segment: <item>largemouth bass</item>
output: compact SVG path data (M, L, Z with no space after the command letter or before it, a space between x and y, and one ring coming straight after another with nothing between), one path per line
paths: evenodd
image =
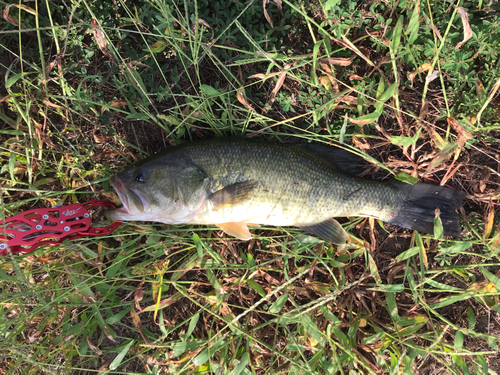
M455 212L464 198L464 193L448 188L420 183L413 185L396 182L382 182L360 178L351 174L355 169L352 165L359 165L359 157L344 150L329 146L277 144L237 138L219 139L186 143L141 161L126 171L112 178L111 183L123 203L123 207L107 212L108 218L123 221L151 221L172 224L214 224L228 234L243 240L248 240L252 237L247 225L252 224L283 226L296 226L313 235L335 244L346 243L346 232L334 218L358 216L375 218L395 225L432 234L434 227L435 209L439 207L445 235L454 237L460 233L460 223Z

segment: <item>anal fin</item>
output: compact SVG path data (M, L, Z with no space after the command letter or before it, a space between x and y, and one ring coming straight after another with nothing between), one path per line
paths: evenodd
M332 219L327 220L313 225L304 226L300 226L301 229L308 233L321 238L326 241L330 242L336 245L342 245L346 243L347 234L342 226L336 220Z
M248 223L242 222L230 222L226 223L223 223L215 224L226 233L239 239L244 240L249 240L253 237L252 236L248 229L247 224Z

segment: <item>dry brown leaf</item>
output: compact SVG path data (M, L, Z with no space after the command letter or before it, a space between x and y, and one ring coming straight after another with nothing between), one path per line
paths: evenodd
M320 82L327 91L332 91L332 85L331 81L328 76L322 76L318 78Z
M471 38L473 33L469 23L467 11L463 8L461 7L457 7L457 12L460 14L464 29L464 37L463 41L459 42L456 47L458 49Z
M214 32L210 25L204 20L200 18L197 20L197 24L200 24L210 29L212 33L212 39L214 36ZM196 23L193 23L192 26L192 30L193 34L195 33Z
M258 73L248 77L249 78L257 78L261 79L266 80L269 78L273 77L273 76L281 74L281 72L275 72L267 74L262 73Z
M493 238L492 245L494 248L498 248L499 245L500 247L500 222L495 230L495 232Z
M383 30L379 30L371 33L367 31L367 34L372 37L372 38L381 42L384 46L388 47L391 42L388 38L384 36L384 32Z
M436 25L433 25L433 29L435 33L435 34L442 43L443 39Z
M336 99L337 102L343 102L349 105L352 105L357 104L357 97L347 94Z
M140 302L143 298L143 293L142 286L144 283L144 279L137 288L135 292L134 297L135 305L140 314L141 311Z
M50 107L58 109L60 109L65 108L61 106L53 103L48 100L49 99L45 99L44 98L43 103Z
M485 227L484 232L483 239L488 239L493 228L495 216L495 210L491 200L490 200L485 217Z
M110 107L114 107L115 108L127 105L127 101L123 100L114 100L109 103L108 103Z
M347 117L349 121L350 121L354 124L361 125L366 125L371 123L374 121L371 119L361 119L361 120L349 117Z
M489 180L491 173L491 172L488 168L484 167L481 173L481 176L479 184L479 191L482 193L484 193L486 188L486 184Z
M141 321L140 317L136 312L134 308L132 306L130 313L130 315L132 319L134 326L138 329L140 329L141 325Z
M94 129L93 133L94 141L99 144L104 143L106 143L108 140L113 138L113 136L101 135L100 136L97 132L97 129Z
M364 78L356 74L352 74L349 76L349 80L364 80Z
M284 69L280 74L277 81L275 86L270 95L268 101L269 106L271 106L274 102L277 94L281 88L285 80L287 74L286 70L290 68L291 66L292 65L288 64L284 67Z
M10 15L10 7L14 6L20 9L22 9L36 16L38 14L37 13L34 9L22 4L9 4L4 8L3 13L3 18L8 22L15 26L19 26L19 21ZM24 24L21 22L22 28L26 28Z
M335 38L334 37L334 41L340 45L347 48L352 51L364 60L371 66L375 66L375 64L364 54L355 46L348 39L342 40Z
M429 174L433 172L438 165L439 165L446 160L448 160L456 148L454 147L450 147L452 148L445 148L438 152L429 164L426 170L423 174L424 176Z
M480 102L483 102L483 93L485 93L485 88L481 81L477 76L477 73L475 76L476 80L475 82L476 92L478 96Z
M350 66L355 56L354 55L350 58L323 58L319 59L320 63L325 64L335 65L344 66Z
M110 369L109 368L110 363L111 365L111 361L107 361L109 362L106 362L102 365L99 367L98 372L99 374L103 373L107 373Z
M142 326L140 316L136 313L134 308L132 306L130 313L133 323L135 327L139 332L141 336L145 343L149 344L149 341L142 331Z
M0 103L1 103L6 100L10 98L10 95L7 95L1 98L0 99Z
M255 110L250 104L248 104L244 96L243 88L241 88L237 90L237 97L238 101L250 110L252 111L256 111Z
M86 342L89 348L94 351L97 355L101 355L103 354L101 350L95 345L93 343L88 335L87 335L85 339Z
M462 126L455 118L451 117L447 117L447 121L450 126L454 129L458 136L456 142L460 149L463 145L464 145L466 141L473 138L473 136L465 129Z
M434 80L439 76L439 72L438 70L434 70L431 74L426 76L426 85L427 85Z
M471 290L478 292L487 293L494 293L498 292L496 287L493 283L486 280L481 280L483 281L478 281L472 284L468 289Z
M267 0L263 0L263 9L264 15L266 19L272 28L273 27L274 27L271 19L267 11L266 6Z
M100 49L105 55L110 56L110 54L108 50L108 47L104 32L97 22L96 20L92 20L91 23L91 28L95 39Z
M361 138L359 137L353 136L352 139L353 142L356 147L362 150L367 150L371 148L370 144L366 142Z
M339 86L332 70L328 64L321 64L322 67L331 83L332 91L336 94L338 94L340 90L339 87Z
M55 59L46 66L45 71L45 77L48 77L51 71L57 62L57 58Z
M418 69L413 72L408 74L407 76L411 83L412 88L413 86L413 82L418 73L422 73L428 71L432 68L432 64L430 63L423 63Z
M11 6L14 6L14 4L10 4L4 8L3 15L4 20L15 26L18 26L19 24L19 23L16 19L11 16L10 17L9 11ZM23 28L25 28L23 24Z
M428 114L429 102L426 98L422 106L418 117L420 121L421 120L424 120Z
M51 148L58 151L60 150L60 147L56 144L54 144L49 136L44 132L41 124L35 123L35 131L40 143L44 143L48 145Z
M101 193L106 199L111 201L119 205L121 204L121 202L119 198L116 193L112 192L101 192Z

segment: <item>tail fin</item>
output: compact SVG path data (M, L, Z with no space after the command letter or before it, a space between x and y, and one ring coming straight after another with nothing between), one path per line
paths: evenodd
M397 183L397 187L402 192L403 201L396 216L389 221L392 224L426 233L433 233L434 227L435 209L439 208L441 212L441 218L443 226L443 232L445 236L458 236L460 233L460 222L455 212L461 205L466 194L463 192L444 187L420 183L412 185Z

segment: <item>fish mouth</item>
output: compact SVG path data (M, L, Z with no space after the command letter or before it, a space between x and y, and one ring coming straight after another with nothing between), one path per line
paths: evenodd
M117 209L107 211L106 215L109 219L120 220L134 220L134 216L144 213L147 207L147 203L142 193L137 189L129 187L118 177L111 177L110 183L118 195L123 205Z

